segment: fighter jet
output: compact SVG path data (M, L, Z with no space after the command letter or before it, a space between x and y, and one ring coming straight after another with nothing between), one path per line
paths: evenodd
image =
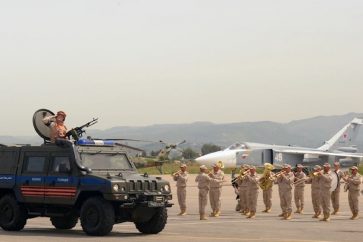
M198 163L209 166L218 161L222 161L225 167L236 168L243 164L262 166L266 163L270 163L277 167L289 164L293 167L298 164L302 164L307 167L311 167L317 164L321 165L327 162L333 163L335 161L339 161L342 167L348 167L354 165L358 165L363 158L363 153L357 153L357 148L354 144L360 127L363 123L363 118L355 118L346 125L329 140L324 143L321 147L315 148L310 148L291 146L285 146L247 142L241 143L236 143L223 150L208 154L195 159Z

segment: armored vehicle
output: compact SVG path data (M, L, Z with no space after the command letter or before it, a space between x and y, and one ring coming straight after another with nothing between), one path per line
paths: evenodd
M75 141L65 140L59 140L54 144L47 142L39 146L0 146L0 228L9 231L18 231L23 229L28 219L39 217L50 217L50 221L55 228L65 230L75 227L79 219L83 231L89 235L101 236L108 234L116 223L133 222L139 231L146 234L156 234L163 230L167 221L167 208L173 205L169 202L172 198L169 183L159 177L138 174L135 166L128 156L123 148L111 141L80 139Z

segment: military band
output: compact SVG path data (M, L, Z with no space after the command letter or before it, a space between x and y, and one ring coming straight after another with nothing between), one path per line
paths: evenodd
M319 221L329 221L330 219L330 207L331 191L332 175L331 177L330 164L326 162L323 166L323 172L319 173L320 178L319 182L320 186L320 190L321 202L323 212L323 216L325 216Z
M285 220L290 220L292 217L292 192L294 186L294 199L296 207L296 213L302 214L304 209L304 194L305 184L311 184L311 196L314 213L313 218L318 218L323 213L323 218L319 221L330 221L330 214L336 214L339 209L339 184L334 184L333 179L336 173L345 183L344 190L348 191L348 198L350 209L352 213L352 220L357 219L359 215L359 202L361 177L358 173L358 168L354 166L350 168L351 174L341 172L338 164L334 164L335 168L334 171L330 171L330 163L325 163L322 170L319 165L314 166L313 170L308 177L304 172L301 164L297 164L295 174L291 170L291 165L285 164L280 172L276 173L272 172L273 166L270 164L265 164L265 170L261 176L257 175L255 166L242 165L238 176L234 178L240 197L240 212L248 218L255 218L256 212L259 189L260 187L264 194L264 201L265 209L261 212L270 212L272 203L271 200L273 183L277 183L279 191L280 203L282 213L279 215ZM208 192L212 210L211 217L216 217L220 216L221 206L221 197L222 185L224 181L224 174L221 168L221 162L212 165L213 169L211 172L205 165L200 166L200 173L195 177L199 191L198 195L200 220L206 220L206 208L208 201ZM186 169L186 165L180 165L180 170L172 175L177 184L177 196L180 207L180 211L179 215L186 215L186 186L188 175ZM333 205L334 211L330 213L331 200ZM337 193L333 196L332 191Z
M237 178L237 182L239 190L240 207L240 211L242 215L249 215L248 204L247 206L248 192L248 182L246 178L246 176L249 172L249 165L243 165L241 169L240 173Z
M221 199L222 185L224 181L224 173L221 169L222 167L221 163L217 163L213 165L213 171L209 173L210 179L211 177L210 184L210 189L209 193L210 203L212 211L210 215L212 217L219 217L221 212Z
M292 191L294 180L294 175L291 171L291 166L287 164L285 164L282 171L277 175L276 183L278 184L278 187L280 199L280 204L282 211L282 212L279 216L286 220L290 220L292 217Z
M353 220L358 218L359 208L359 201L360 191L361 177L358 173L358 169L356 166L352 166L354 167L351 167L351 175L343 178L346 183L347 187L348 195L349 206L351 210L352 214L351 220L352 219Z
M295 213L303 214L304 204L304 191L306 178L306 174L303 171L303 166L300 164L298 164L296 168L297 168L297 171L295 172L294 185L294 198L296 209Z
M340 169L340 163L338 162L334 162L334 171L332 172L336 173L338 180L337 186L335 190L331 192L331 199L333 210L332 215L336 215L338 213L339 209L340 187L340 180L343 178L344 174Z
M269 213L271 211L272 203L272 189L275 178L275 174L271 171L274 169L273 165L269 163L265 163L264 166L264 171L262 176L259 180L259 184L263 192L263 201L266 209L261 212Z
M321 166L317 165L314 166L314 170L310 175L306 182L311 184L311 194L313 209L315 213L312 218L319 218L319 217L321 213L321 208L320 189L320 183L319 185L320 176L317 174L320 174L321 170Z
M210 182L211 178L208 175L208 170L206 166L205 165L201 165L203 166L200 166L200 172L197 176L195 180L198 184L199 193L198 196L199 204L199 208L200 220L206 220L205 209L207 205L208 199L208 195Z
M259 190L259 177L256 172L256 168L253 166L251 166L249 170L250 171L249 174L246 175L247 185L248 183L247 196L247 207L249 212L249 216L248 214L247 218L254 218L256 214L257 201Z
M176 181L177 193L178 202L180 207L180 212L178 215L182 216L186 215L186 188L188 177L188 172L186 171L187 167L185 164L181 164L183 165L180 165L180 169L179 171L174 173L173 176L174 181Z

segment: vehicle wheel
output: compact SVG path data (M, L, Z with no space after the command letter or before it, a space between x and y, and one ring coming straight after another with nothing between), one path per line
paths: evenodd
M26 223L27 219L27 212L24 206L19 204L18 203L15 198L11 195L5 195L4 197L0 199L0 227L3 229L7 231L18 231L23 229Z
M51 217L50 220L52 224L55 228L64 230L71 229L75 227L78 221L78 216L72 215L68 215L70 216L60 217Z
M164 206L163 208L157 208L156 212L152 218L148 221L143 223L135 223L136 227L141 233L148 234L156 234L162 231L164 228L167 222L167 210Z
M89 199L85 201L81 208L80 220L83 231L89 235L98 236L102 236L108 234L112 229L115 222L115 214L113 206L108 202L102 198L94 197Z

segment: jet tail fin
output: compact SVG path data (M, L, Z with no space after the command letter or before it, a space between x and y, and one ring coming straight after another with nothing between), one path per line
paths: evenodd
M327 151L329 151L340 146L349 146L353 145L355 141L360 127L363 123L363 118L354 118L351 122L346 125L333 136L330 140L326 141L324 145L318 148L318 150Z

